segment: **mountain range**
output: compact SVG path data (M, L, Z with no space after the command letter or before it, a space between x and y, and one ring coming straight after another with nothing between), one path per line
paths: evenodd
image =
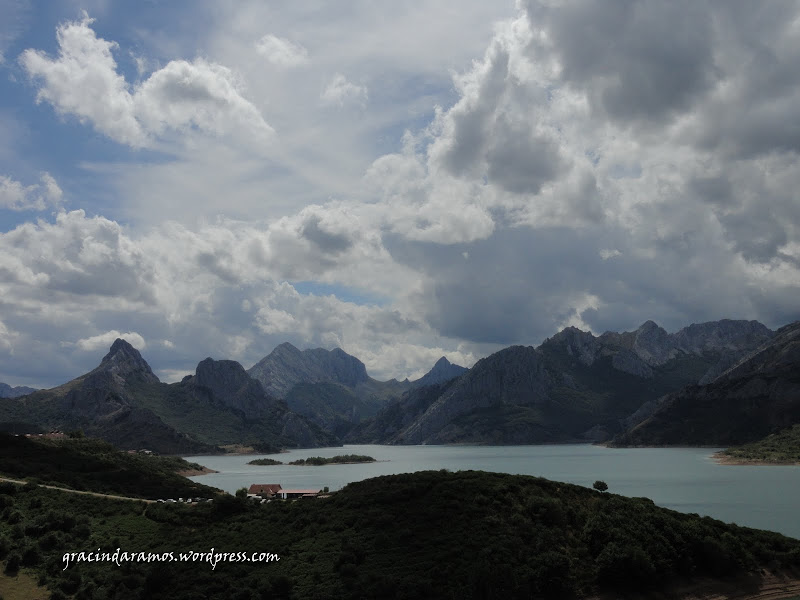
M258 382L249 377L238 362L206 359L198 364L195 375L185 377L180 383L168 384L160 382L140 353L126 341L117 339L99 365L92 371L56 388L36 392L0 403L0 422L28 424L33 428L81 430L87 435L102 438L123 449L149 449L163 454L219 452L219 446L230 444L256 444L266 451L288 446L308 447L338 445L337 439L300 415L290 411L284 401L269 396Z
M772 407L775 399L789 407L787 396L797 392L788 365L798 366L792 324L774 333L759 322L725 320L691 325L671 334L650 320L631 332L609 332L597 336L570 326L537 346L511 346L482 359L468 370L441 358L426 375L415 381L377 381L369 376L364 363L340 349L300 350L285 342L247 371L237 361L204 359L193 374L174 384L161 383L135 348L118 339L96 369L61 386L0 402L0 424L27 424L41 428L81 429L124 448L147 448L168 453L209 452L230 444L252 445L261 450L356 443L409 444L472 443L511 444L614 440L620 444L646 445L748 441L799 419L793 408L764 408L761 421L742 423L752 413L730 411L724 400L732 393L754 400L758 386L770 388L757 401ZM695 420L696 436L682 432L688 414Z
M719 375L712 382L705 385L692 385L645 404L626 421L627 428L612 444L621 446L656 445L696 445L727 446L753 442L800 422L800 321L779 329L772 337L744 359Z
M468 371L452 382L433 388L408 391L395 405L387 407L370 422L361 425L344 439L351 442L409 444L469 443L511 444L579 441L606 441L623 429L623 420L646 403L691 384L710 379L772 337L773 332L758 322L725 320L686 327L672 335L649 320L633 332L609 333L597 336L570 326L537 347L511 346L479 361Z

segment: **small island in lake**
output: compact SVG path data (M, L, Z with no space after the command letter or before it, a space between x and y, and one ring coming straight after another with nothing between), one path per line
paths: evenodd
M265 466L280 465L285 464L280 461L268 458L263 458L259 459L255 459L248 462L247 464L254 465Z
M757 464L766 465L800 465L800 424L796 424L791 427L772 434L761 440L753 443L731 448L715 454L715 459L722 464L753 465Z
M317 457L311 457L290 462L287 464L294 465L308 466L311 465L344 464L363 463L376 462L376 460L372 457L364 455L340 455L329 458Z

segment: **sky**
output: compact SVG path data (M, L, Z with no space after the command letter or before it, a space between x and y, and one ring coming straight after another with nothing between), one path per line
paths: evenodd
M774 329L800 317L800 4L792 1L500 0L321 1L145 2L0 0L0 381L13 385L52 387L94 368L117 336L137 347L163 382L178 381L207 356L237 360L247 369L286 340L300 348L340 348L362 360L375 379L420 377L442 356L464 367L510 344L536 345L568 325L592 332L631 331L650 319L672 332L692 323L723 319L755 319Z

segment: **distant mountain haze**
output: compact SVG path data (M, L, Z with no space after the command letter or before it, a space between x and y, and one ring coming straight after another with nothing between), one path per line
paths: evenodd
M19 386L13 387L0 381L0 398L14 398L29 394L38 390L37 389L24 386Z

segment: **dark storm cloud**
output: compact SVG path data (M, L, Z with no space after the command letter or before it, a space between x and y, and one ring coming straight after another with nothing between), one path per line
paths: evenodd
M500 185L505 190L521 194L537 194L543 185L557 176L561 164L558 144L548 136L531 134L525 127L513 123L507 118L499 118L495 124L493 132L494 141L488 151L487 156L489 181Z
M686 110L696 98L709 89L715 77L712 47L712 21L704 4L693 0L668 2L626 0L615 2L593 0L560 5L556 7L539 7L537 2L528 1L528 14L532 28L546 28L563 69L563 80L578 88L587 90L594 109L603 112L616 121L627 124L633 121L661 121L676 112Z
M537 344L577 316L597 334L607 330L631 330L650 318L672 331L691 323L726 318L757 318L774 327L780 324L765 310L759 289L744 289L733 276L732 258L705 238L699 228L694 234L661 241L657 254L638 253L634 247L642 242L613 227L575 229L556 227L533 230L518 228L498 230L491 238L463 247L442 248L431 244L407 244L393 239L388 246L398 261L421 266L434 280L424 293L428 320L441 334L480 343ZM782 290L783 305L800 289L797 285ZM622 252L617 256L603 260L600 250L611 247ZM585 299L593 297L599 302L595 308Z

